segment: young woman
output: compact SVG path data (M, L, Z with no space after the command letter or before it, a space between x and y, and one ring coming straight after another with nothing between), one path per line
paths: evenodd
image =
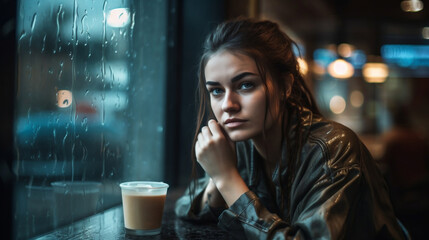
M257 239L315 239L403 239L405 235L393 212L386 185L368 151L353 132L340 124L326 120L320 113L311 94L300 73L296 57L293 52L294 43L274 22L239 19L220 24L208 37L200 64L199 82L200 106L196 133L193 148L194 158L206 173L206 177L195 181L184 196L176 202L176 214L185 219L200 221L218 221L218 225L238 238Z

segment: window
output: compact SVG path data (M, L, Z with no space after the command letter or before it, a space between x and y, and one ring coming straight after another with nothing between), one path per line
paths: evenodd
M162 180L164 176L164 146L166 83L168 0L147 1L115 0L108 1L98 0L62 0L44 1L22 0L18 2L17 27L17 91L15 111L15 159L13 163L13 170L18 179L14 188L14 220L15 236L19 239L32 237L77 220L119 203L120 197L119 182L130 180Z

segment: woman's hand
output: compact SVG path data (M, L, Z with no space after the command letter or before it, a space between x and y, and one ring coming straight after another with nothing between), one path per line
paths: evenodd
M198 139L195 145L195 152L198 162L204 170L211 178L213 182L227 204L231 206L241 195L249 190L247 186L239 174L237 168L237 163L235 151L235 145L223 131L220 125L214 120L210 120L207 126L203 127L198 136ZM209 192L207 191L203 194L208 196ZM217 191L209 191L213 193ZM202 199L206 199L205 195Z
M220 178L226 177L232 171L236 170L236 163L235 146L233 142L224 133L220 125L214 120L209 120L208 126L204 126L198 136L198 139L195 145L195 152L197 160L206 173L215 181Z

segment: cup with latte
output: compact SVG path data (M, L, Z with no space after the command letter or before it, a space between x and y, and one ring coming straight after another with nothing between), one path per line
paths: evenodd
M123 211L126 234L142 236L149 235L155 235L161 232L162 219L165 201L169 185L163 182L143 181L134 181L132 182L125 182L120 184L122 195Z

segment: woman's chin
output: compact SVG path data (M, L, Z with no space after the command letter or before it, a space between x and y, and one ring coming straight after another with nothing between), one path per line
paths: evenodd
M250 135L249 137L248 134L241 133L237 131L232 131L234 132L229 132L227 133L230 139L234 142L244 141L250 139Z

